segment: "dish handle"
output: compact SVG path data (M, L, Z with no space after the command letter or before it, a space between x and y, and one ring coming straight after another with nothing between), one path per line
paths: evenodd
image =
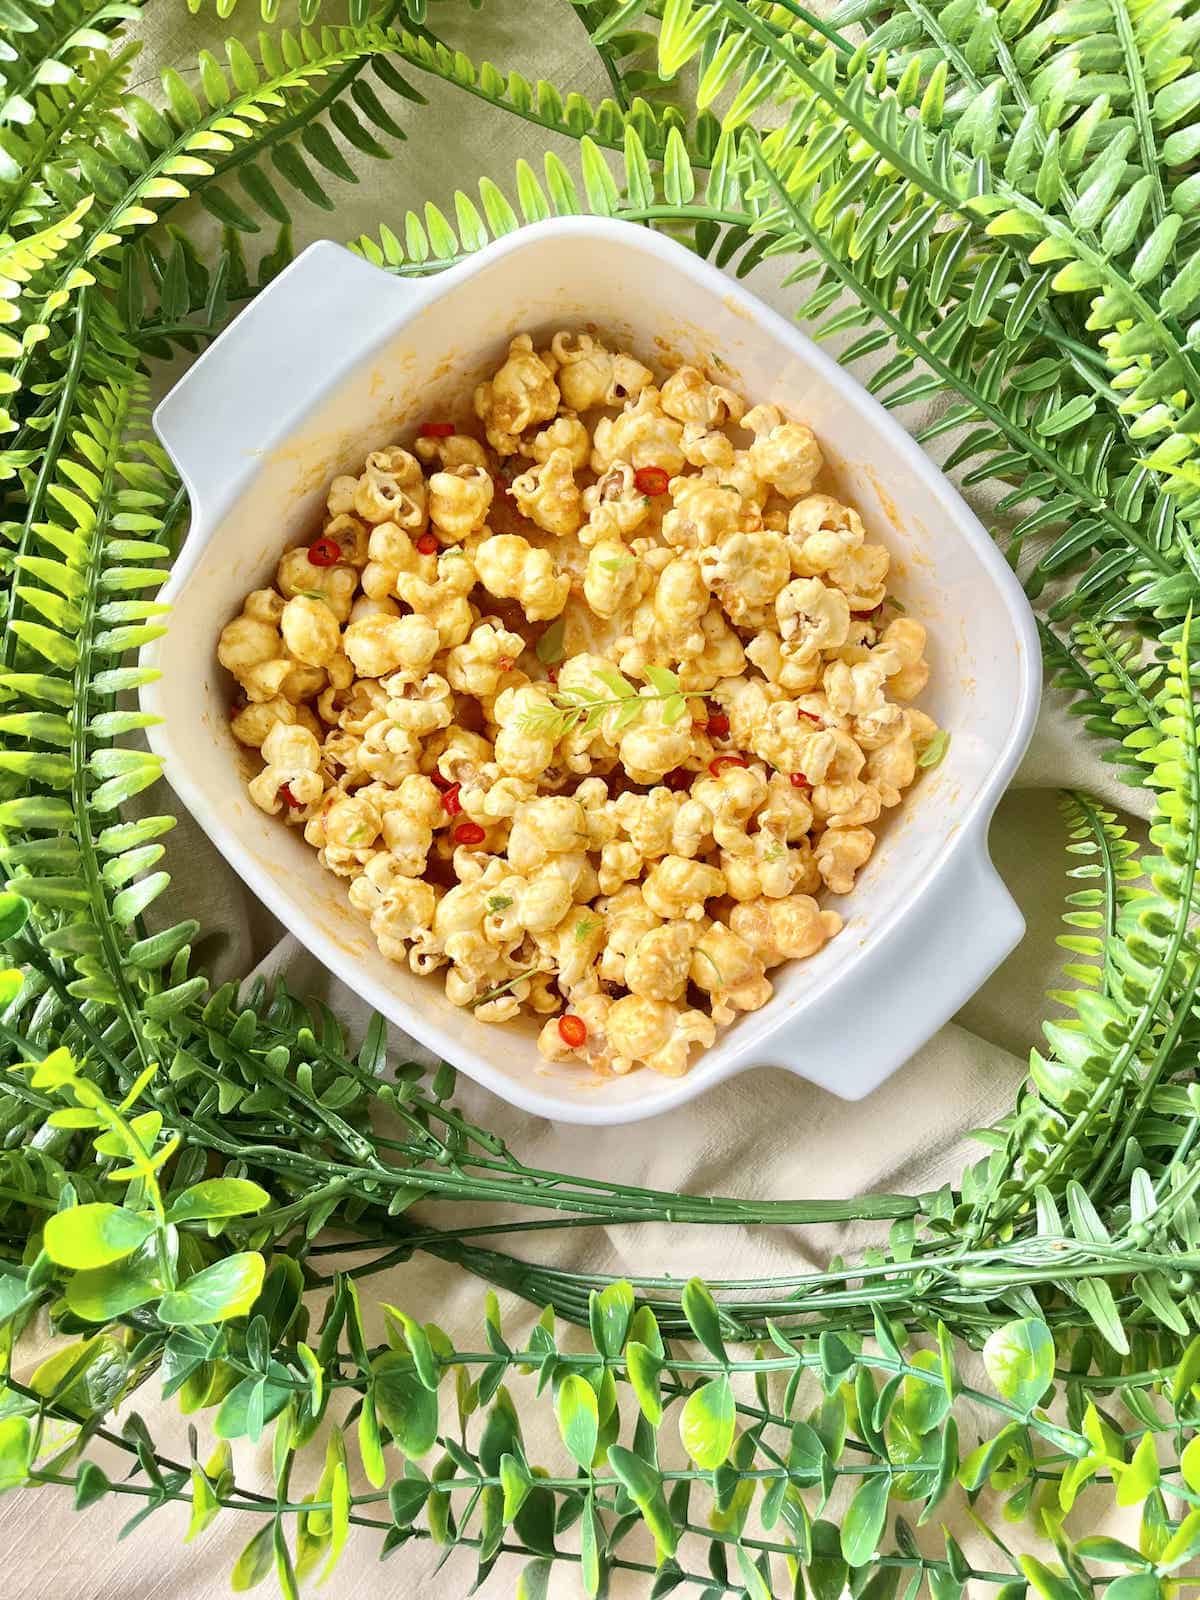
M774 1066L797 1072L843 1099L864 1098L929 1040L971 997L1024 936L1025 920L987 853L987 817L978 826L977 837L962 841L905 915L903 923L864 952L845 979L828 994L809 1002L795 1022L770 1038L752 1064ZM854 938L853 924L838 937Z
M390 275L329 240L310 245L236 317L160 403L153 416L154 429L180 474L191 501L192 533L173 570L172 587L177 589L213 529L267 449L292 432L317 395L328 390L390 332L398 315L409 312L426 293L425 287Z

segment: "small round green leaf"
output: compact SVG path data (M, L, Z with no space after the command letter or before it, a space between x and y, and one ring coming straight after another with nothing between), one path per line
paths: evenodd
M172 1223L216 1219L256 1213L270 1202L270 1193L257 1184L244 1179L220 1178L203 1181L192 1186L172 1200L168 1212L168 1221Z
M999 1394L1024 1412L1028 1412L1039 1403L1053 1382L1054 1362L1054 1342L1048 1327L1040 1318L1027 1318L1006 1324L994 1332L984 1344L983 1359L988 1376Z
M394 1443L404 1456L415 1459L425 1455L434 1445L438 1432L439 1409L437 1394L425 1386L417 1375L411 1357L405 1352L392 1350L382 1353L372 1364L374 1400L379 1420L391 1435Z
M226 1320L247 1314L260 1292L265 1271L264 1258L257 1252L242 1252L226 1257L188 1279L182 1287L164 1296L158 1307L159 1320L169 1325L202 1325Z
M889 1485L887 1473L880 1473L867 1479L856 1492L846 1512L841 1531L841 1550L846 1561L853 1569L867 1565L875 1555L886 1519Z
M555 1410L560 1434L574 1460L586 1470L590 1467L595 1453L599 1430L598 1399L590 1384L578 1374L568 1374L559 1386L555 1399Z
M155 1231L153 1221L133 1211L102 1201L74 1207L50 1217L45 1225L44 1241L47 1252L57 1264L75 1270L89 1270L106 1266L131 1254Z
M721 1375L692 1392L685 1404L680 1417L680 1438L689 1457L703 1470L714 1470L725 1462L732 1446L735 1426L735 1403L732 1389L727 1375Z

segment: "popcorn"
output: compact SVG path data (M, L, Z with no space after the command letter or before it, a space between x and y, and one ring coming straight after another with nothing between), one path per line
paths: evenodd
M286 602L281 612L280 627L284 643L293 657L310 666L322 666L340 652L341 632L334 614L323 600L297 595ZM319 683L313 693L323 685Z
M517 535L497 535L484 540L475 552L475 566L481 584L497 599L517 599L529 621L547 620L561 613L570 589L570 576L565 573L559 573L550 554Z
M874 848L875 837L867 827L829 827L817 842L814 851L817 866L823 880L832 893L840 895L848 894L853 887L856 874L869 858Z
M594 428L591 467L598 475L607 472L617 461L629 463L633 468L658 467L673 476L682 470L684 459L680 445L683 426L660 410L658 390L650 385L641 390L637 398L629 403L617 418L602 418Z
M559 403L560 391L548 366L534 351L531 338L523 333L511 341L508 358L491 380L478 386L474 394L474 411L484 424L488 442L499 455L513 455L519 447L519 435L535 423L554 419Z
M439 631L428 618L417 613L397 618L384 613L372 615L347 627L343 639L343 648L358 674L363 677L377 678L400 670L410 677L421 674L438 652L440 641Z
M587 547L600 540L623 541L645 523L649 515L648 497L636 487L634 468L626 462L616 461L594 483L584 490L581 499L587 520L579 530L580 542Z
M554 452L561 449L566 450L570 458L573 472L579 472L587 466L591 445L590 435L586 426L574 415L562 413L545 429L536 434L531 444L521 446L521 453L529 456L539 463L546 463Z
M682 917L693 921L703 916L706 901L722 894L725 888L724 874L713 866L673 854L665 857L650 870L643 883L643 896L648 907L663 918Z
M716 592L727 615L738 627L763 627L768 620L777 597L790 578L791 569L786 543L780 534L765 530L733 533L714 545L701 549L700 570L705 583Z
M937 724L909 704L929 680L924 626L903 614L881 622L890 559L852 508L812 488L823 461L812 432L771 405L755 406L693 365L676 368L658 387L648 366L590 334L556 333L542 352L523 334L473 398L484 440L440 426L367 456L362 472L332 479L321 534L280 558L273 583L252 591L218 638L217 658L240 686L229 730L263 762L248 788L255 805L296 825L366 919L383 955L420 975L442 970L446 998L484 1024L534 1015L543 1058L612 1076L643 1068L674 1076L738 1014L769 1002L772 968L815 955L843 924L816 896L849 893L874 848L876 822L912 785ZM524 467L497 498L496 457L519 457ZM738 425L754 438L748 449L734 443Z
M823 463L820 449L811 430L801 424L786 421L774 405L760 405L746 412L741 423L755 434L755 440L748 453L754 470L760 479L786 498L793 499L811 490Z
M693 1010L681 1011L677 1006L631 994L615 1002L609 1009L606 1020L606 1030L613 1055L609 1069L620 1076L640 1062L667 1076L681 1076L686 1072L689 1052L693 1042L705 1046L712 1043L716 1031L711 1019L701 1012Z
M281 559L276 570L276 585L282 597L291 598L302 593L324 600L339 623L344 623L348 618L358 581L356 570L346 563L325 567L314 565L309 559L308 547L301 547L287 552Z
M574 462L570 450L561 447L551 450L544 462L511 480L511 492L521 513L546 531L562 536L575 533L582 523L582 498L574 477Z
M319 799L324 790L324 781L319 772L320 750L317 738L305 727L277 721L263 741L262 750L265 768L249 785L249 794L255 805L272 816L279 813L283 802L279 793L286 788L288 806L305 807Z
M564 404L575 411L584 411L600 405L618 405L639 394L653 383L653 373L627 353L613 354L586 333L576 336L561 331L551 339L551 350L557 365L556 376Z
M428 524L427 489L420 461L407 450L397 447L368 454L364 473L358 480L354 500L354 509L357 515L370 524L390 522L407 532L419 532Z
M429 516L434 527L448 542L459 542L484 525L494 494L493 480L485 466L471 463L465 463L452 469L437 472L429 480Z

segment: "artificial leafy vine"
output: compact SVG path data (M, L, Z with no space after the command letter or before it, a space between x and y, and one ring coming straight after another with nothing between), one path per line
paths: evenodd
M1032 0L983 9L969 0L848 0L824 18L792 0L582 0L557 10L594 45L612 91L598 104L448 47L422 5L351 4L336 25L306 0L291 31L268 0L254 51L234 41L144 98L128 86L140 8L123 0L6 0L0 12L0 389L5 407L0 526L0 934L13 967L0 977L0 1488L58 1483L83 1507L110 1496L134 1501L132 1524L181 1499L191 1505L190 1537L234 1509L256 1523L232 1576L238 1590L272 1578L286 1596L333 1570L350 1535L474 1550L479 1573L517 1556L516 1593L541 1600L558 1563L592 1596L623 1571L653 1596L895 1595L950 1600L981 1584L1049 1600L1152 1600L1179 1592L1200 1552L1200 1086L1196 1083L1200 778L1192 614L1200 589L1199 76L1191 67L1200 14L1188 0ZM777 258L804 318L889 406L932 413L920 436L966 484L997 483L996 533L1037 604L1048 667L1102 753L1154 806L1145 849L1091 796L1064 797L1070 875L1062 979L1026 1084L958 1184L925 1194L765 1201L668 1193L534 1168L454 1106L454 1076L390 1061L380 1021L353 1049L330 1012L279 989L213 987L191 960L199 925L160 918L173 817L125 811L160 775L128 698L146 679L131 653L170 623L155 596L176 548L187 505L147 427L147 361L201 348L290 256L293 193L333 213L337 183L421 133L426 79L576 143L577 156L518 165L513 182L385 220L355 248L386 271L437 272L525 222L584 210L668 230L740 275ZM540 1232L653 1221L682 1226L874 1224L876 1242L855 1258L769 1281L600 1280L536 1261ZM545 1308L523 1344L510 1343L489 1288L478 1349L462 1349L414 1307L382 1306L385 1341L369 1342L361 1301L372 1279L421 1251ZM105 1419L148 1382L204 1423L216 1450L168 1457L135 1412L119 1431ZM1140 1513L1135 1544L1095 1534L1086 1487ZM274 1492L238 1482L234 1442L272 1440ZM520 1420L539 1404L556 1425L554 1459L535 1461ZM23 1335L47 1311L57 1341L31 1373ZM215 251L187 230L193 197L222 225ZM622 680L607 699L552 713L633 715ZM131 1474L113 1479L89 1453L94 1439L125 1454ZM970 1560L948 1523L976 1526L995 1554ZM518 1207L516 1222L479 1222L482 1201Z

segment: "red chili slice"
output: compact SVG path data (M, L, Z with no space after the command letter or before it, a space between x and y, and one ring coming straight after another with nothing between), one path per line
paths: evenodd
M441 804L447 815L452 816L459 814L462 809L459 793L462 786L458 783L454 783L447 788L443 794Z
M669 474L663 469L654 465L636 469L634 476L635 487L641 494L649 496L660 496L667 492L669 484Z
M418 436L429 438L443 438L453 436L455 432L455 424L448 422L429 421L421 424L418 429Z
M459 786L443 776L440 772L436 771L430 774L431 780L436 787L444 792Z
M558 1019L558 1030L563 1042L572 1048L578 1048L584 1044L587 1038L588 1032L586 1025L581 1018L576 1015L567 1013Z
M335 540L323 535L308 548L308 563L320 568L327 568L337 564L342 558L341 548Z
M817 726L821 726L821 719L815 714L798 707L797 712L798 717L809 721Z
M285 783L280 788L278 792L280 797L289 808L296 809L302 808L303 803L295 797L291 790L289 785Z
M483 827L472 821L467 821L457 825L453 831L453 838L455 843L467 846L474 846L482 843L486 836L486 832Z
M694 778L695 774L687 768L679 767L667 773L663 780L664 785L675 792L689 789Z
M709 717L707 721L707 731L710 736L719 738L726 737L730 730L730 722L727 715L720 713Z
M722 767L727 766L732 766L744 768L748 767L748 760L743 755L720 755L709 762L708 770L714 776L718 776Z
M790 775L790 782L792 786L801 789L811 789L812 785L805 775L801 772L797 772Z
M423 555L435 554L438 549L438 539L432 532L427 532L419 537L416 542L416 550Z

